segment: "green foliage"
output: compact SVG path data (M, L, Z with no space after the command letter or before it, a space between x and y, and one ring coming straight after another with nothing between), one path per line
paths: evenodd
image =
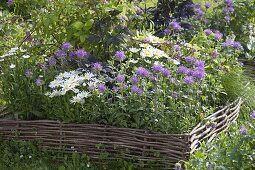
M235 126L231 128L229 133L222 133L214 142L205 144L203 142L201 149L196 152L191 158L189 162L186 162L185 167L187 169L210 169L214 170L237 169L255 169L255 152L254 154L255 146L255 131L254 120L250 120L243 123L247 130L246 134L240 134L241 130L239 125L235 125Z

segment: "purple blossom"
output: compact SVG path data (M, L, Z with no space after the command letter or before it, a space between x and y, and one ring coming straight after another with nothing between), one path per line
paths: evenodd
M156 76L152 75L148 78L153 82L156 82L157 78Z
M193 7L197 9L200 9L201 7L201 5L199 4L194 4Z
M225 47L230 47L232 45L232 41L230 40L226 40L222 45L222 47L227 48Z
M119 88L115 86L112 88L113 92L118 92Z
M173 92L172 95L173 98L178 98L178 96L177 92Z
M204 78L205 74L205 70L201 68L197 68L192 72L192 76L200 80Z
M168 35L172 32L171 31L169 28L166 28L164 31L165 34Z
M185 75L189 74L190 71L191 70L184 66L179 66L177 69L177 71L178 73L187 74Z
M134 84L137 84L139 82L139 78L138 78L134 76L130 78L130 82Z
M163 68L164 67L160 64L154 64L152 67L153 70L157 72L160 72Z
M194 58L190 56L187 56L185 59L186 62L191 63L193 62Z
M48 61L49 65L51 66L56 65L57 61L56 59L52 58L51 57Z
M165 68L164 67L161 71L162 75L166 77L170 76L171 72L171 71Z
M213 33L212 30L208 29L204 30L204 33L207 35L211 35Z
M229 13L229 8L225 8L222 10L226 13Z
M137 86L135 85L134 84L131 88L131 92L132 91L137 94L140 95L143 93L143 90Z
M144 38L144 42L148 43L152 42L151 41L149 37L145 37L147 38Z
M93 69L97 71L101 71L102 69L102 65L99 63L94 63L93 65Z
M192 76L186 76L183 81L185 84L190 84L194 83L194 80Z
M142 77L147 77L150 73L148 70L142 67L138 67L136 71L136 74Z
M182 48L178 45L174 45L175 51L180 51L181 49Z
M62 57L67 56L67 53L63 50L59 50L56 54L57 57Z
M196 67L204 68L205 64L203 60L196 60L194 64Z
M25 75L26 77L31 78L33 76L33 72L29 70L26 70Z
M10 6L14 5L14 0L8 0L7 2L8 6Z
M66 42L62 44L62 49L68 50L68 49L72 48L72 45L68 42Z
M142 9L141 8L136 6L135 9L137 15L142 15L144 13Z
M229 6L232 6L233 3L232 0L224 0L224 3Z
M218 49L214 50L211 54L211 56L215 58L216 57L220 54L219 53L217 50Z
M209 168L207 169L213 169L214 167L215 166L211 163L208 163L207 167Z
M175 83L176 82L176 78L170 78L169 81L171 83Z
M117 74L116 80L120 83L124 82L125 80L125 75L119 74L118 76Z
M236 49L238 49L242 47L240 43L239 42L235 42L235 41L231 44L231 48L232 47Z
M250 117L253 119L255 119L255 110L251 113Z
M124 52L122 51L116 51L115 54L115 58L119 61L123 61L126 57Z
M205 5L205 9L206 7L207 9L211 7L211 4L210 3L206 3Z
M224 18L226 22L230 22L230 16L226 15L228 16L225 16Z
M181 26L179 25L180 24L174 21L172 21L169 25L175 30L180 30L181 28Z
M42 70L47 70L48 69L47 64L41 64L40 66Z
M223 35L220 31L216 30L215 33L215 39L219 40L220 39L224 36Z
M195 11L197 16L199 17L197 18L202 18L204 16L204 12L200 9L196 9Z
M37 86L41 86L43 84L43 80L41 80L40 78L35 80L35 83Z
M232 13L236 10L232 7L228 7L228 11L231 13Z
M91 91L93 91L95 88L95 86L90 86L87 88Z
M247 131L246 127L243 125L240 127L239 133L243 135L245 135Z
M69 57L74 58L76 55L76 53L72 51L69 53Z
M104 84L100 84L98 85L98 89L100 92L104 92L106 90L106 86Z
M84 49L80 49L75 52L75 53L77 57L82 59L83 58L87 57L88 55L88 54Z

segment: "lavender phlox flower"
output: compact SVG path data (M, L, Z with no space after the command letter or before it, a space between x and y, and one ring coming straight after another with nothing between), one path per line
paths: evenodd
M150 73L148 70L142 67L138 67L136 71L136 74L142 77L147 77Z
M191 70L184 66L179 66L177 69L177 71L178 73L187 74L185 75L189 74L190 71Z
M185 84L190 84L194 83L194 80L192 76L186 76L183 81Z
M233 2L232 0L224 0L224 3L229 6L232 6Z
M205 64L203 60L197 60L194 62L194 66L202 68L206 67L205 66Z
M217 50L218 49L214 50L211 54L211 56L215 58L216 57L220 54L219 53Z
M239 132L240 134L245 135L247 131L246 127L243 125L241 125Z
M153 70L157 72L160 72L163 68L164 67L160 64L154 64L152 67Z
M178 45L174 45L175 51L180 51L181 49L182 48Z
M187 56L185 59L186 62L191 63L194 61L194 58L190 56Z
M118 92L119 88L115 86L112 88L113 93L114 92Z
M98 86L98 90L99 92L103 92L106 91L106 86L103 84L99 84Z
M211 7L211 4L210 3L206 3L205 5L205 9L206 7L207 9Z
M130 78L130 82L134 84L137 84L139 82L139 78L138 78L134 76Z
M230 16L226 15L228 16L225 16L224 18L226 22L230 22Z
M140 7L136 6L135 9L137 15L142 15L144 13L142 9Z
M200 80L204 78L205 74L205 70L202 68L197 68L192 72L192 76Z
M57 60L53 58L49 58L48 63L50 66L56 65L57 61Z
M137 94L140 95L143 93L143 90L137 86L135 85L134 84L131 88L131 92L132 91Z
M64 50L60 50L56 52L56 56L59 57L63 57L67 56L67 54Z
M238 42L234 41L233 43L232 41L231 47L235 48L236 49L241 48L243 46Z
M62 44L62 49L67 50L73 47L72 46L69 42L68 42L66 42Z
M116 82L117 80L120 84L121 83L125 81L125 75L119 74L118 74L116 78Z
M224 7L223 12L228 13L229 13L229 8L225 8Z
M41 86L43 84L43 80L41 80L40 78L35 80L35 83L37 86Z
M119 61L123 61L126 57L124 52L122 51L116 51L115 54L115 58Z
M208 29L204 30L204 33L207 35L211 35L213 33L212 30Z
M164 67L161 71L162 75L166 77L170 76L171 72L171 71L165 68Z
M76 55L77 54L73 51L72 51L70 52L69 53L69 57L74 58Z
M75 52L75 53L77 57L82 59L83 58L87 57L88 55L88 54L84 49L80 49Z
M224 36L223 35L220 31L216 30L215 33L215 39L219 40L220 39Z
M97 62L98 63L94 63L93 65L93 69L97 71L101 71L102 69L102 65L101 64Z
M232 7L228 7L228 11L231 13L232 13L236 10Z
M251 114L250 116L252 120L253 118L255 121L255 109Z
M14 0L8 0L7 2L8 6L10 6L14 5Z
M149 43L151 42L151 39L149 37L145 37L147 38L144 38L144 42Z
M179 25L180 24L174 21L172 21L169 25L175 30L180 30L182 27Z
M25 75L26 77L31 78L33 76L33 72L29 70L26 70Z
M172 32L171 31L169 28L166 28L164 31L165 34L168 35Z

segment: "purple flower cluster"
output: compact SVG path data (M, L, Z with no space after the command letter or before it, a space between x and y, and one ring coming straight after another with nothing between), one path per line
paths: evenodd
M143 67L138 67L136 71L136 74L142 77L148 77L150 74L150 72L146 69Z
M105 91L106 91L106 86L103 84L99 84L98 87L98 91L102 93Z
M131 88L131 92L132 91L137 94L140 95L143 93L143 89L142 89L135 85L134 84Z
M247 130L245 126L243 124L240 128L239 132L241 133L239 134L245 135L247 132Z
M77 57L82 59L87 57L88 55L88 54L84 49L80 49L75 52L75 53Z
M35 80L35 84L38 86L41 86L43 84L43 80L42 80L39 78Z
M123 61L126 57L124 52L122 51L116 51L115 54L115 58L119 61Z
M218 40L222 38L223 36L223 34L219 31L217 30L213 33L215 33L215 39Z
M212 30L208 29L204 30L204 33L207 35L211 35L213 33Z
M137 15L142 15L144 12L140 7L136 6L135 9Z
M60 50L56 52L56 56L59 57L63 57L67 56L67 54L64 50Z
M206 7L204 8L208 8L207 9L211 7L211 4L210 3L206 3L204 6Z
M102 69L102 65L99 63L94 63L93 65L93 69L97 71L101 71Z
M26 77L31 78L33 76L33 72L29 70L26 70L25 75Z
M138 78L134 76L130 78L130 82L134 84L137 84L139 82L139 78Z
M227 40L226 39L226 43L225 41L222 45L222 47L227 48L227 47L231 47L235 49L240 49L242 47L240 43L235 41Z
M255 121L255 110L251 113L250 117L251 115L251 119L254 119Z
M228 7L229 5L229 7L233 5L233 4L232 0L224 0L224 2Z
M179 25L180 24L174 21L173 21L169 23L169 25L172 29L176 30L180 30L183 28Z
M69 42L68 42L66 42L62 44L62 48L63 50L67 50L73 47L72 46Z
M172 32L171 31L169 28L166 28L164 31L165 34L168 35Z
M118 74L116 78L116 81L120 83L121 83L125 81L125 76L126 75Z
M155 64L152 66L152 70L156 72L160 72L163 76L168 77L170 76L171 72L171 71L165 68L160 64Z

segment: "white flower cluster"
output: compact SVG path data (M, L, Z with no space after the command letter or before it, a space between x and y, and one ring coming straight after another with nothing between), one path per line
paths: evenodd
M50 82L49 86L52 90L52 92L47 92L45 95L50 97L51 98L58 96L61 96L67 94L68 92L72 92L76 95L71 98L70 102L74 104L78 103L82 104L86 101L84 100L90 96L91 96L91 93L82 89L86 89L90 87L97 87L97 85L102 82L101 81L97 79L95 75L89 72L79 71L72 71L68 72L60 73L54 80Z
M158 59L162 57L169 59L167 58L169 58L167 54L163 51L152 46L148 45L147 45L145 46L144 46L140 53L141 57L143 58L147 58ZM143 45L142 43L141 45Z

